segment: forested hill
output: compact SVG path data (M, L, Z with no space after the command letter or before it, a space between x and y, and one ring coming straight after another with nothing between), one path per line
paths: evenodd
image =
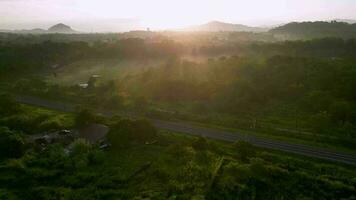
M277 36L282 37L286 39L311 39L316 38L333 37L337 37L347 39L352 38L356 38L356 24L350 24L342 22L335 22L337 21L327 22L320 21L316 22L304 22L300 23L294 22L270 30L270 32Z
M189 27L183 30L190 31L197 31L216 32L222 32L220 31L229 32L256 32L254 33L261 32L265 32L269 30L267 28L257 27L252 27L240 24L236 24L228 23L217 21L212 21L210 22L205 24Z

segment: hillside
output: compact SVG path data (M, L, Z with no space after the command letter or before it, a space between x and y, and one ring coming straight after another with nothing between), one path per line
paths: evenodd
M266 28L254 27L250 27L245 25L239 24L226 23L217 21L213 21L205 24L193 26L187 28L184 30L191 31L198 31L217 32L221 31L232 32L264 32L269 30Z
M284 37L290 39L308 39L328 37L338 37L346 39L352 38L356 38L356 24L350 24L343 22L335 22L337 21L327 22L319 21L317 22L300 22L302 23L293 22L270 30L270 32L278 36Z
M335 19L334 21L347 23L351 24L355 24L356 22L356 20L354 19Z
M39 28L30 29L14 30L4 29L0 29L0 32L10 33L23 34L39 34L58 33L77 33L77 31L73 30L70 26L60 23L53 26L52 26L47 30Z
M53 33L72 33L77 32L70 27L70 26L60 23L58 24L57 24L53 26L48 29L48 32Z

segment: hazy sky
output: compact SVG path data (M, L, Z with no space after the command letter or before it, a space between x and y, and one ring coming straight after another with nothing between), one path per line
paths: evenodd
M356 19L356 0L0 0L0 29L3 28L31 28L35 27L45 28L54 23L63 22L77 29L85 31L119 31L124 27L132 29L139 27L150 27L154 29L176 28L194 24L204 23L213 20L217 20L235 23L241 23L251 25L258 25L280 23L288 21L317 20L326 20L338 18L347 19Z

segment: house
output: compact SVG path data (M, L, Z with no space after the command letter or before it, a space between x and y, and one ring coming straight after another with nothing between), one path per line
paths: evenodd
M49 133L34 135L29 138L29 142L34 144L38 147L43 150L46 149L47 145L56 143L60 143L66 145L71 144L69 143L73 142L76 137L76 135L73 131L69 130L59 130L61 131L57 131Z
M40 134L29 137L29 142L34 144L36 148L43 150L47 149L47 145L58 143L67 146L66 150L70 151L71 144L75 139L80 138L84 139L92 144L98 144L100 149L106 149L111 145L106 142L106 136L110 129L106 125L98 124L91 124L87 126L78 130L62 130L49 133Z

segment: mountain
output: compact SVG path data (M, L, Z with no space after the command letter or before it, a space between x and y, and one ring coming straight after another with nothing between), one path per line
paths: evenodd
M60 23L58 24L57 24L49 28L48 31L50 33L73 33L77 32L70 27L70 26Z
M42 34L57 33L61 33L65 34L72 33L79 33L71 28L71 27L61 23L60 23L51 27L47 30L38 28L32 29L26 30L28 29L18 30L12 30L0 29L0 32L14 33L21 34Z
M332 21L343 22L351 24L355 24L356 22L356 20L352 19L336 19Z
M286 39L312 39L316 38L335 37L346 39L352 38L356 38L356 24L351 24L344 22L330 21L332 22L319 21L314 22L293 22L270 30L269 32L279 37Z
M255 27L251 27L244 25L240 24L236 24L221 22L217 21L213 21L205 24L194 26L193 26L183 29L186 31L198 31L217 32L221 31L232 32L264 32L268 31L268 28Z

